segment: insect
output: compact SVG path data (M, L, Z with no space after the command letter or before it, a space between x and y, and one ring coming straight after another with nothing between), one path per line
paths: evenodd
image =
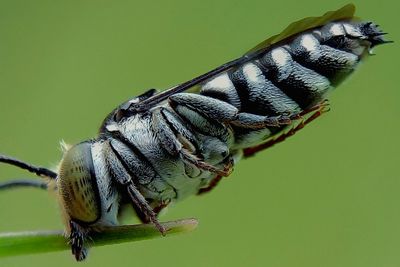
M84 260L88 253L85 241L91 233L105 226L118 225L118 213L125 204L132 204L142 222L152 222L163 235L166 231L158 221L157 215L169 203L183 199L190 195L206 193L215 187L221 178L230 174L234 166L241 158L251 156L258 152L284 140L328 110L326 95L352 73L360 61L377 45L387 43L377 25L354 18L354 6L348 5L338 10L327 13L321 17L307 18L292 24L281 33L266 40L243 56L195 78L162 92L152 89L120 105L109 114L102 123L97 137L64 149L64 154L56 172L29 164L7 156L0 156L0 161L20 167L49 180L45 182L27 181L13 181L1 184L0 188L10 188L18 185L37 186L56 190L63 211L66 228L73 254L78 261ZM185 92L189 89L196 93Z

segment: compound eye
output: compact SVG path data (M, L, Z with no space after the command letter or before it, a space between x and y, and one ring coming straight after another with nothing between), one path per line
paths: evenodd
M72 147L67 151L66 151L60 165L59 174L57 181L57 185L60 196L60 199L67 215L74 220L86 223L92 223L96 221L100 215L100 200L94 169L91 151L91 143L85 142Z

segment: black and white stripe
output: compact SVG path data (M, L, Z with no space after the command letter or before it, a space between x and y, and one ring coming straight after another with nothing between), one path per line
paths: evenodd
M219 99L227 102L244 112L254 112L254 114L271 114L289 111L297 108L296 104L304 109L321 100L330 86L338 85L337 76L350 75L361 58L361 54L368 48L360 44L362 38L355 40L351 34L360 35L359 25L338 22L329 24L325 26L299 35L286 44L273 48L251 62L222 74L207 81L202 87L201 94Z
M353 71L363 56L370 48L365 40L380 42L372 38L380 33L375 26L367 23L356 23L343 21L332 23L300 34L291 38L289 42L273 47L252 61L223 73L209 80L202 85L200 94L224 101L236 107L239 111L258 115L271 116L288 113L292 114L309 108L325 99L327 93L331 88L336 86ZM236 130L237 140L245 139L241 136L250 133L249 129ZM277 129L271 129L271 134L275 133ZM366 24L372 29L365 30Z

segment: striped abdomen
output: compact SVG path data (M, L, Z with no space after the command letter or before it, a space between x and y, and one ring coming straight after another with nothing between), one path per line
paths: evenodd
M292 114L306 110L324 100L328 91L333 87L337 85L353 71L362 57L368 53L371 47L383 42L382 34L373 23L357 23L349 21L331 23L319 28L301 33L270 48L256 59L221 74L203 84L201 88L200 94L222 100L236 107L239 111L258 115L271 116L288 113ZM266 129L261 133L260 140L248 140L244 137L249 134L254 134L254 131L240 128L235 130L237 134L237 145L242 148L264 140L280 130L276 128Z

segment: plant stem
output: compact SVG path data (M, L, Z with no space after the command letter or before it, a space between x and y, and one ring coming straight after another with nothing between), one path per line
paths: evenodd
M39 253L44 253L70 249L68 242L62 231L30 231L26 232L6 233L0 234L0 258L3 257ZM163 237L157 229L151 224L139 224L137 225L127 225L103 228L101 232L92 233L88 242L90 247L123 243ZM167 237L172 234L189 232L195 229L198 223L196 219L184 219L175 221L161 223L167 230Z

